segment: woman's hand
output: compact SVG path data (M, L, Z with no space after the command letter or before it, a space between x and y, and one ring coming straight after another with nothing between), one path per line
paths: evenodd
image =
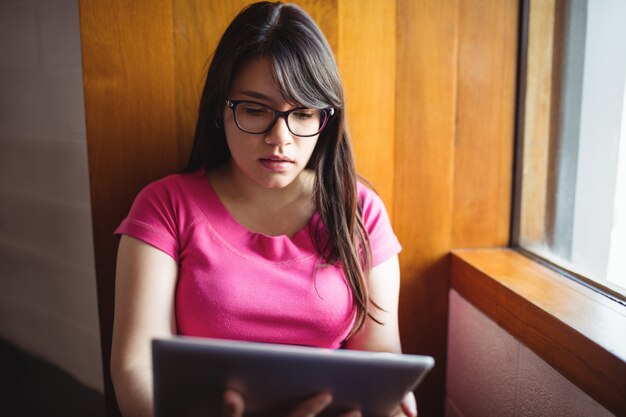
M321 393L301 402L287 417L312 417L316 416L324 410L332 401L332 396L328 393ZM233 390L226 390L223 397L224 403L223 409L221 417L243 417L245 408L245 404L241 394ZM340 417L361 417L361 413L357 410L353 410L342 414Z
M418 414L417 409L416 400L413 392L409 392L404 398L400 404L400 408L396 414L394 414L394 417L401 417L405 416L410 417L417 417Z
M312 417L316 416L324 410L332 401L332 396L328 393L320 393L300 403L287 417ZM224 404L221 417L243 417L245 408L245 403L241 394L233 390L226 390L223 397ZM417 417L416 401L413 393L409 392L402 401L398 410L392 417ZM340 415L340 417L361 417L361 412L357 410L351 410Z

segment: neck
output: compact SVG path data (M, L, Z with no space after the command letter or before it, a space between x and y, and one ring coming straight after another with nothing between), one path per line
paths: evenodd
M226 191L231 199L238 201L240 203L272 211L277 211L300 201L304 198L312 198L313 182L314 175L308 171L304 171L293 181L289 185L279 188L268 188L262 187L252 181L244 174L235 168L231 162L219 169L213 179L213 183L218 182L223 186L221 191Z

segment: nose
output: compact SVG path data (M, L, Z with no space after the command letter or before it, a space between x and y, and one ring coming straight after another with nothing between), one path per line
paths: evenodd
M288 144L293 143L293 137L291 133L288 128L287 123L284 117L279 117L275 123L272 127L266 134L265 139L265 143L269 145L278 146L283 146Z

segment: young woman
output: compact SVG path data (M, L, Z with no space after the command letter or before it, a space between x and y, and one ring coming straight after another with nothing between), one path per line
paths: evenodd
M115 316L111 368L118 403L125 416L152 416L150 343L151 338L181 335L364 350L400 352L397 316L399 284L398 243L381 200L357 180L345 119L343 91L331 50L318 27L307 14L295 5L261 2L244 9L227 28L213 56L202 96L192 153L185 173L172 175L147 186L138 196L129 214L115 233L122 235L118 255ZM301 403L290 416L315 416L332 402L332 393L321 393ZM237 392L224 392L223 415L242 416L246 403ZM410 393L398 407L396 415L416 415L414 397ZM344 415L360 416L357 409Z

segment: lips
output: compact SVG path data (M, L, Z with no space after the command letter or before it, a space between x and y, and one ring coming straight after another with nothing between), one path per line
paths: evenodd
M295 162L291 159L285 156L275 155L271 155L266 157L260 158L260 160L262 160L274 162L287 162L291 163Z
M283 172L288 170L294 165L294 161L287 157L283 156L272 155L265 157L259 159L262 166L266 169L272 172Z

